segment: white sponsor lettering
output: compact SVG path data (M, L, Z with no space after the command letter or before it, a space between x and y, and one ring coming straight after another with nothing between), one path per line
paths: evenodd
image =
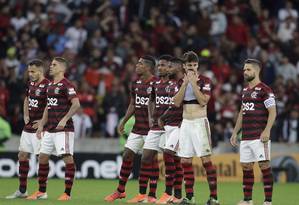
M38 107L38 100L34 99L28 98L29 103L29 107L39 108Z
M249 102L245 103L242 103L243 111L254 111L255 110L254 105L254 103L250 103Z
M58 106L58 99L56 98L47 98L48 102L48 106Z
M167 96L156 96L156 105L162 104L167 105L173 104L173 99L171 97Z
M138 105L148 105L149 99L149 97L141 97L136 94L135 100L135 104Z

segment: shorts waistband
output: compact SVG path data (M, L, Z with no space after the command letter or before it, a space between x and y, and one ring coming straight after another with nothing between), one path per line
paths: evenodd
M208 119L207 117L200 117L202 118L197 118L190 120L192 119L183 119L183 122L187 122L192 123L197 122L201 122L205 120L209 120Z

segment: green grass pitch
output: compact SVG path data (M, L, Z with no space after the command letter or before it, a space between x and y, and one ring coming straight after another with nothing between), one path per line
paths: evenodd
M48 194L49 198L48 200L30 201L22 199L12 200L7 200L3 197L15 191L18 185L18 178L12 179L0 179L0 205L57 205L61 204L82 205L102 205L111 204L104 202L103 198L108 194L115 190L117 185L117 180L76 180L72 192L72 200L68 202L60 202L56 200L63 191L64 189L64 181L57 179L50 179L48 183ZM274 188L273 201L273 205L299 205L299 200L298 194L299 187L299 183L276 183ZM222 205L235 205L242 197L242 188L241 183L219 183L218 187L219 199ZM197 204L204 205L208 197L209 192L207 182L197 182L195 186L195 195ZM120 200L113 203L118 205L125 204L127 199L129 199L138 193L138 181L134 180L128 181L127 190L127 196L126 200ZM254 187L254 192L253 196L255 205L262 205L263 201L263 188L261 183L256 183ZM28 189L29 193L37 190L37 181L34 179L29 179L29 185ZM158 197L162 194L164 187L164 182L160 180L158 187Z

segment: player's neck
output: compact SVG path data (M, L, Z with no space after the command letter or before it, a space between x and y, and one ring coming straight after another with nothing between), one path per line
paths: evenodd
M53 82L54 84L59 82L64 78L64 74L63 73L58 75L53 77Z
M159 78L163 81L168 81L169 79L170 78L166 75L167 76L162 76Z
M256 78L254 79L248 83L250 89L251 88L252 88L259 84L261 82L259 78Z
M152 78L153 75L151 73L147 73L145 74L140 76L140 79L144 81L148 80L148 79Z
M41 83L45 78L46 77L42 77L35 83L37 84Z

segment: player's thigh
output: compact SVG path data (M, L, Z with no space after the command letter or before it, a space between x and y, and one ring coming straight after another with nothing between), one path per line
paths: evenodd
M195 156L195 152L193 148L192 139L193 132L192 131L194 128L192 123L188 120L183 120L181 126L179 130L179 143L178 156L185 158L189 158Z
M242 163L246 163L255 162L256 160L254 153L252 151L251 146L252 140L242 140L240 143L240 162Z
M252 152L254 153L256 161L266 161L270 160L271 156L270 155L271 141L269 141L266 143L261 142L259 139L257 140L253 140L252 144L251 145Z
M41 140L40 147L40 153L43 153L49 155L53 154L53 152L55 149L54 141L53 137L53 133L54 135L55 133L44 132Z
M28 153L34 153L34 149L31 138L36 138L35 133L30 133L23 131L21 135L20 141L19 150L20 151Z
M129 135L129 137L127 139L125 146L127 148L134 152L136 154L141 151L144 144L144 140L145 136L144 135L136 134L131 132Z
M159 151L162 150L159 148L159 144L161 136L164 134L164 131L154 131L150 130L148 133L148 135L146 136L144 144L143 149Z
M194 134L192 136L192 143L197 157L202 157L207 156L212 154L211 144L211 140L209 123L207 118L199 118L201 119L196 119L193 130Z
M74 132L58 132L53 136L54 140L55 148L57 155L58 156L65 155L69 155L67 154L73 155L74 147Z
M167 137L166 138L165 146L164 149L170 150L174 152L177 152L179 145L179 131L180 133L179 127L173 127L175 126L170 127L167 131L165 127Z

